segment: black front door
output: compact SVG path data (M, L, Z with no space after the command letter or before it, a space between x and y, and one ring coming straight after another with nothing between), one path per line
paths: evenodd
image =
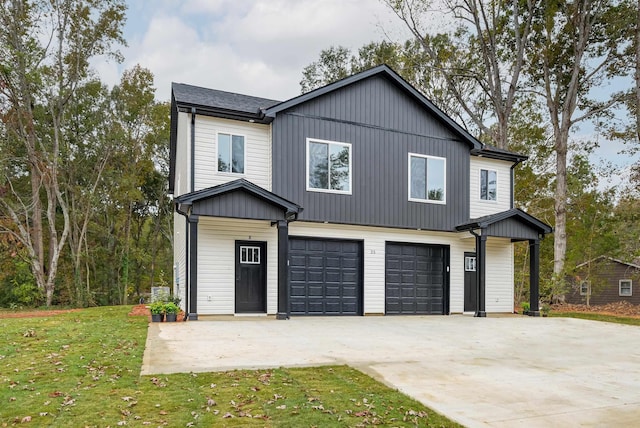
M262 313L266 312L266 242L246 241L236 241L235 250L235 313L253 313L257 312Z
M476 270L476 253L464 252L464 312L477 311L477 293Z

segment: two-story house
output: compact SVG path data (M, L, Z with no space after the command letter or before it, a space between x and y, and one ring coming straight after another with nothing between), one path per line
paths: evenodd
M470 312L483 317L488 312L513 312L514 282L513 241L528 241L531 247L531 313L537 313L539 242L552 228L513 206L513 170L526 157L485 146L384 64L283 102L175 83L172 87L169 193L173 194L176 208L174 238L174 293L181 297L190 319L209 314L273 314L280 318L301 315L440 314Z

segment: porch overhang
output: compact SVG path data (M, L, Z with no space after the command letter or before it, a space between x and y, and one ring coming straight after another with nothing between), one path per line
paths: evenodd
M280 221L294 221L302 211L302 207L244 179L239 179L231 182L182 195L175 198L176 209L181 213L189 213L187 215L224 217L261 220Z
M456 227L457 231L479 231L488 236L509 238L513 241L522 241L542 238L553 231L552 227L517 207L506 211L477 218L469 221Z
M489 237L509 238L512 242L523 241L528 241L530 249L530 307L529 316L539 316L539 276L540 240L553 231L552 227L518 208L474 219L455 227L459 231L467 231L474 235L476 240L477 273L476 277L477 307L475 316L480 317L486 317L485 309L486 243Z

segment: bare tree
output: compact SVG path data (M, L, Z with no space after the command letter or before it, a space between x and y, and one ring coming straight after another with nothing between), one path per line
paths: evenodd
M558 283L562 283L567 247L567 159L571 132L577 124L610 112L611 108L623 100L623 93L615 93L604 99L592 98L593 91L613 76L624 75L629 69L624 60L623 49L627 37L624 22L635 15L624 5L608 0L580 0L575 2L559 3L544 3L536 17L535 32L529 53L530 61L528 72L532 86L539 88L539 93L546 105L549 119L553 132L553 145L556 159L554 255L554 274ZM561 286L556 294L563 294Z
M508 148L508 134L509 120L516 102L520 81L526 61L525 54L531 33L534 4L533 0L506 2L498 0L453 0L444 2L446 11L453 14L455 29L451 35L429 33L428 14L434 14L432 0L383 0L405 24L426 52L442 75L447 88L482 135L488 136L498 148ZM488 115L483 114L486 110L490 110Z
M0 5L0 93L5 100L4 109L0 112L6 125L8 138L0 144L4 157L1 167L3 175L1 185L5 190L5 196L0 201L0 213L11 220L11 225L2 229L18 239L27 251L33 274L39 289L44 293L47 306L52 304L59 259L70 230L69 209L59 181L61 148L65 137L65 113L72 103L78 86L89 74L89 60L96 55L110 54L112 43L122 42L121 33L125 7L121 0L5 0Z

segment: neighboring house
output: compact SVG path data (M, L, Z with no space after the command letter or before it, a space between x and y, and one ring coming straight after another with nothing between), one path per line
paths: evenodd
M640 265L625 262L609 257L601 256L579 265L575 268L573 274L569 277L571 289L565 296L565 303L599 305L624 301L634 304L640 304Z
M488 312L513 312L513 241L528 241L531 247L531 277L532 313L537 311L539 242L552 228L513 206L513 175L515 167L527 157L486 146L477 140L384 64L284 102L174 83L172 89L169 193L173 194L176 207L174 237L174 292L181 297L191 320L207 314L274 314L281 319L297 315L443 314L469 312L483 317Z

